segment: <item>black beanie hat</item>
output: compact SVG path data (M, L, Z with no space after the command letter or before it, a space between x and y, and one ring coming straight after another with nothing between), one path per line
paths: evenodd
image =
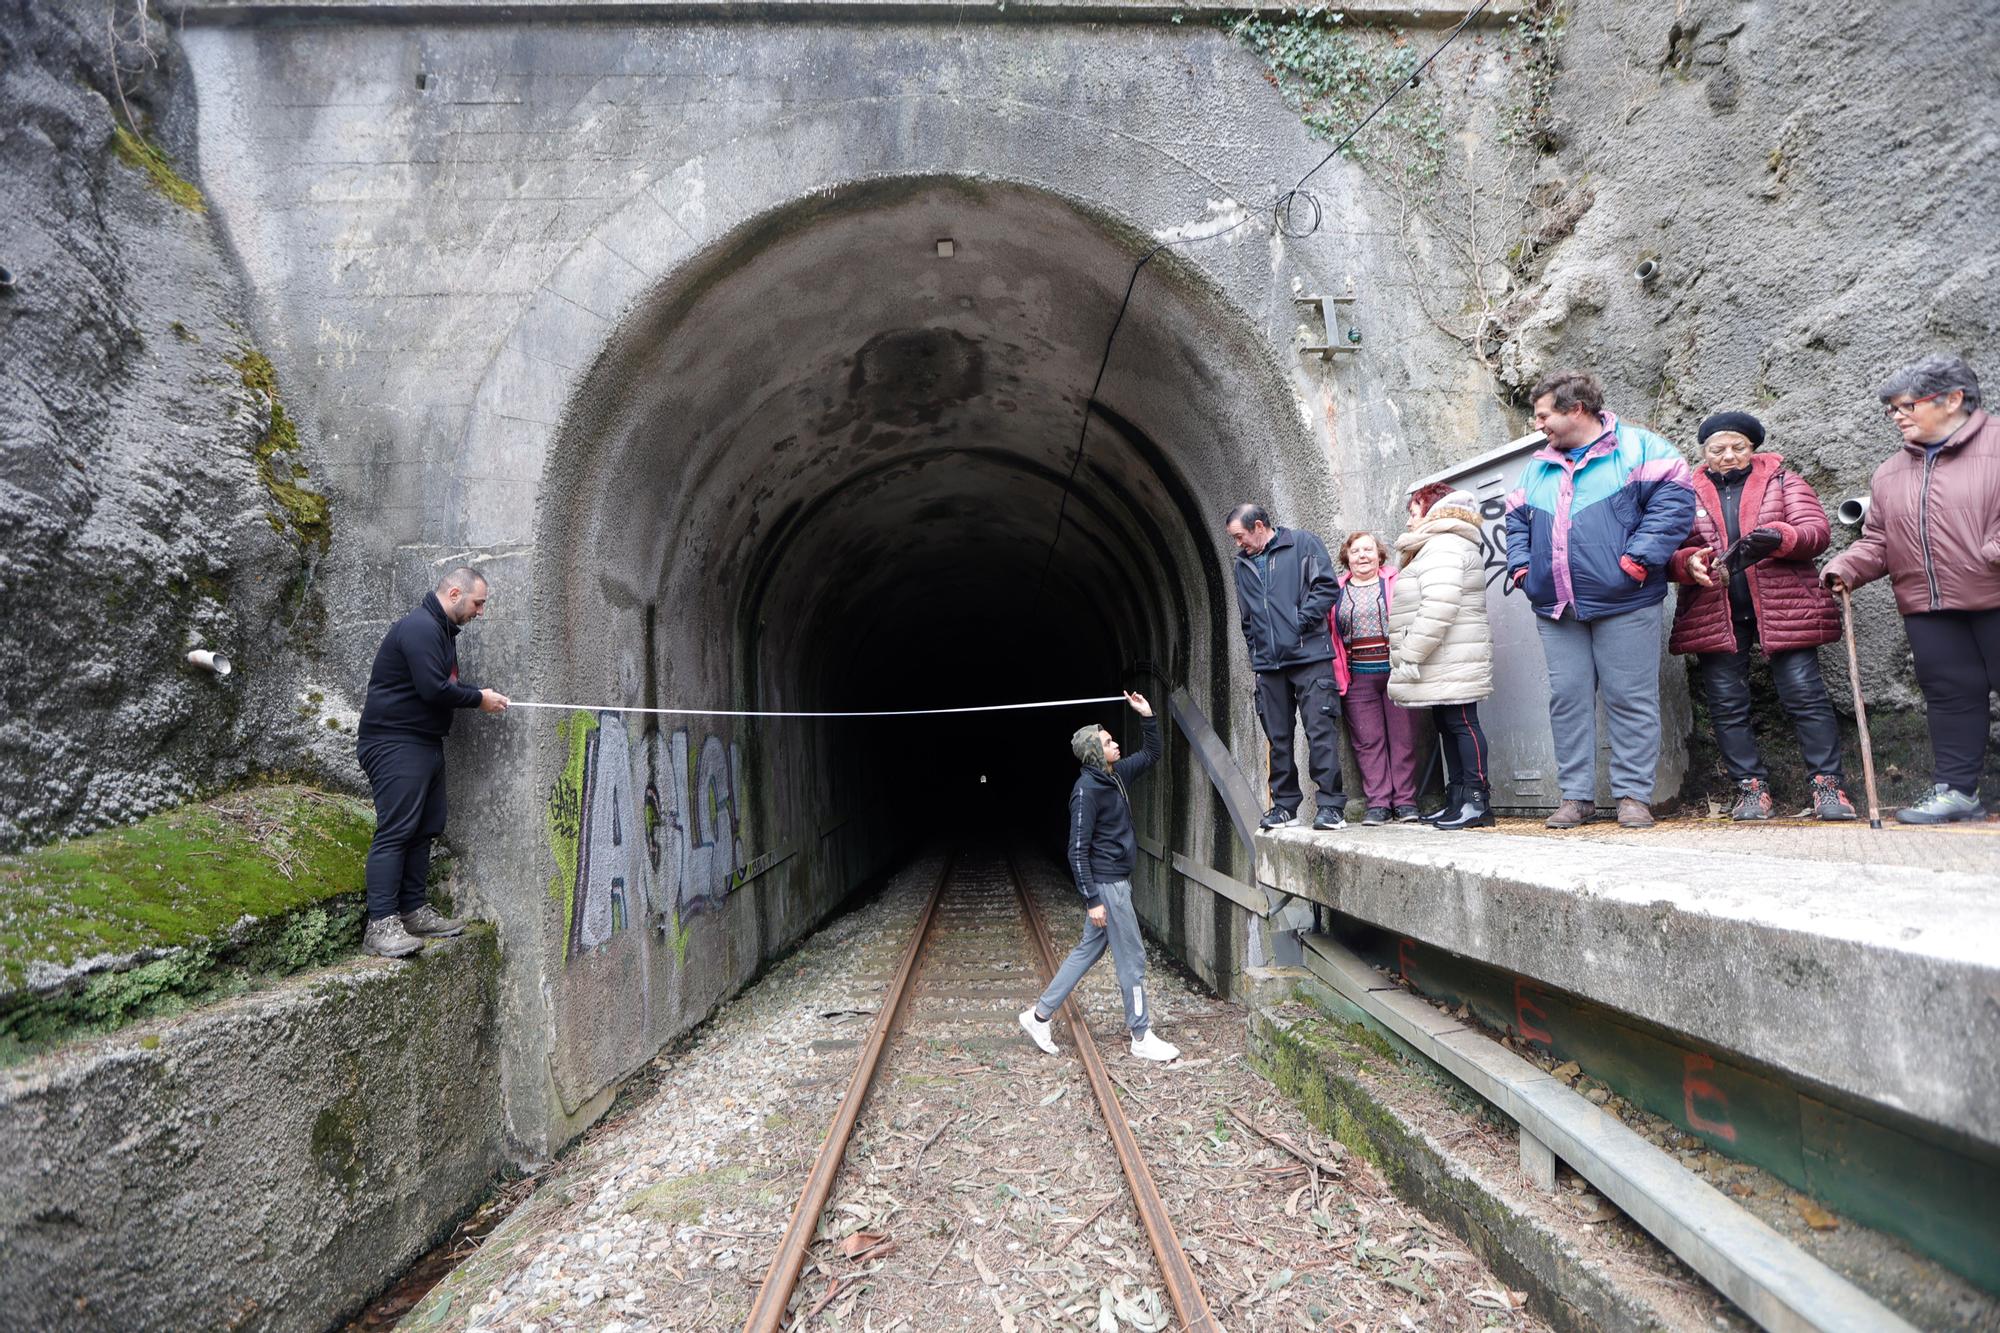
M1765 429L1757 418L1747 412L1727 411L1711 415L1702 422L1698 430L1698 443L1705 443L1709 436L1720 431L1729 431L1739 433L1749 439L1754 447L1761 447L1765 439Z

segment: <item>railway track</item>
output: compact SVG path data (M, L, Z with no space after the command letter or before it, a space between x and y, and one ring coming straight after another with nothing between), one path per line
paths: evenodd
M1010 856L990 854L947 855L857 1055L855 1069L744 1326L747 1333L777 1333L796 1312L799 1327L840 1292L836 1279L818 1302L792 1309L801 1276L814 1261L815 1236L843 1178L843 1164L859 1128L894 1134L891 1108L870 1101L883 1069L916 1046L957 1051L970 1047L1015 1051L1021 1060L1055 1060L1031 1049L1013 1017L1033 1000L1059 962L1060 951ZM1098 1127L1107 1136L1179 1327L1193 1333L1216 1333L1221 1328L1210 1311L1116 1094L1112 1077L1073 1000L1063 1010L1072 1054L1059 1057L1079 1062L1097 1105ZM896 1167L915 1173L946 1123ZM923 1281L932 1282L946 1255L940 1254ZM896 1246L882 1241L880 1253L894 1253Z

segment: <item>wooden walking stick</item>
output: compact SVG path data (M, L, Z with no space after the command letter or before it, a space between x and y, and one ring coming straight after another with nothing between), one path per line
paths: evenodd
M1850 670L1850 680L1861 748L1864 778L1868 800L1870 828L1878 831L1882 828L1872 756L1872 747L1863 696L1851 610L1851 596L1844 584L1840 590L1843 625Z

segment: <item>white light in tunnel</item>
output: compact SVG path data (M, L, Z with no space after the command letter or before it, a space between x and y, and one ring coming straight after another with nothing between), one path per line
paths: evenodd
M939 258L953 258L956 243L950 238L942 238L936 241L936 253Z
M987 777L985 774L981 774L979 780L981 784L987 783Z

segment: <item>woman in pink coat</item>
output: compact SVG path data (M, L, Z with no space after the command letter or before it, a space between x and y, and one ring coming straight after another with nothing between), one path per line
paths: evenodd
M1669 651L1695 654L1719 750L1740 791L1730 818L1740 821L1769 819L1775 813L1767 775L1751 724L1750 653L1762 647L1783 706L1792 720L1811 778L1813 811L1822 820L1852 820L1856 813L1844 790L1838 723L1821 674L1816 648L1841 637L1839 614L1812 564L1830 542L1827 515L1812 487L1797 473L1784 468L1782 455L1757 452L1765 437L1763 425L1747 412L1723 412L1708 417L1697 431L1702 461L1693 478L1697 506L1693 529L1671 561L1670 577L1681 586Z
M1340 589L1329 615L1335 683L1340 691L1367 802L1363 825L1381 825L1392 819L1409 823L1417 820L1415 722L1409 711L1391 704L1387 694L1390 667L1388 632L1389 614L1397 570L1384 567L1382 545L1371 532L1350 533L1337 554Z

